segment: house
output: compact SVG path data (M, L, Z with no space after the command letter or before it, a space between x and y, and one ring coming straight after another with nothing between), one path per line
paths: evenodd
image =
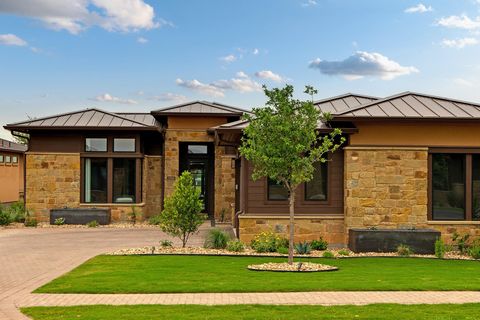
M24 154L26 150L26 146L25 145L9 141L4 139L0 139L0 204L3 204L15 202L23 198L24 186Z
M6 125L6 129L30 134L29 149L26 153L26 205L40 221L48 221L50 208L109 208L114 221L126 220L133 204L147 218L161 211L164 198L172 192L175 180L183 170L190 170L204 200L204 210L212 221L233 223L243 241L249 242L258 232L269 230L286 234L288 221L287 195L283 188L266 179L253 181L251 177L252 165L238 155L237 148L247 122L241 119L246 110L217 103L195 101L145 113L111 113L94 108ZM313 180L299 187L296 208L296 240L312 240L321 236L333 245L345 245L351 228L426 228L440 230L445 238L455 232L480 234L480 104L409 92L383 98L353 94L347 94L317 101L316 105L320 110L332 113L330 127L319 121L319 132L328 132L333 127L341 128L347 140L342 149L334 153L326 164L318 165Z

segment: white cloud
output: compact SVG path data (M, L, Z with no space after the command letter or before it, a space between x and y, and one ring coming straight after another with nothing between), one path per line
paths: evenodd
M28 43L24 40L13 34L0 34L0 44L10 46L26 46Z
M141 44L145 44L148 43L148 39L147 39L143 37L138 37L137 40L137 42Z
M412 66L402 66L398 63L379 53L371 52L357 51L356 53L345 59L340 61L330 61L322 60L318 58L310 62L309 67L314 69L318 69L321 73L328 75L340 75L349 80L354 80L362 78L366 76L377 77L383 80L390 80L402 75L407 75L413 73L419 72L419 70Z
M173 93L167 92L169 93L165 93L149 98L152 100L161 101L178 102L182 102L187 100L187 97L183 95Z
M284 81L284 78L278 74L275 73L269 70L263 70L258 72L257 73L256 71L255 76L262 79L269 80L276 82L280 82Z
M405 13L423 13L433 11L433 7L429 6L428 7L421 3L418 4L418 5L410 7L404 10Z
M255 55L258 55L260 52L258 48L254 48L252 52L254 56Z
M113 96L108 93L105 93L94 98L91 100L102 102L109 102L123 104L137 104L137 101L130 99L124 99Z
M478 44L480 42L475 38L470 38L466 37L468 38L454 39L446 39L442 40L442 45L446 47L457 48L463 48L467 46L470 46Z
M179 78L177 79L176 80L176 84L182 87L184 87L192 90L197 91L203 94L215 97L224 97L224 93L223 90L213 85L203 83L195 79L191 80L187 80L185 81Z
M463 86L469 87L473 87L474 85L471 81L461 78L457 78L453 79L453 82L458 85Z
M221 89L237 91L242 93L249 92L261 91L261 85L258 83L252 80L248 77L247 78L243 77L238 77L236 78L232 78L228 80L219 80L213 83L214 86Z
M308 0L300 5L303 7L305 7L316 6L318 4L316 0Z
M480 16L476 17L474 20L470 19L467 15L464 14L460 16L455 16L455 15L444 18L441 18L437 23L438 25L449 28L456 28L461 29L472 30L479 29L480 27Z
M249 77L245 72L241 71L240 71L236 73L236 76L239 78L249 78Z
M235 55L231 54L220 58L220 60L225 61L223 62L229 63L233 62L237 60L237 57Z
M55 30L65 30L73 34L77 34L91 26L99 26L109 31L116 31L127 32L143 29L147 30L159 27L168 23L163 20L155 21L155 15L154 8L142 0L126 0L122 1L102 0L24 0L20 1L16 0L2 0L0 3L0 13L17 15L29 17L40 20L48 27Z

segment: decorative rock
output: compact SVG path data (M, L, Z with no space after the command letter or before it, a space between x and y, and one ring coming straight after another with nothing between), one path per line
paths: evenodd
M313 272L330 271L334 271L338 270L338 267L314 263L306 262L294 262L293 264L289 264L285 262L286 263L267 263L255 265L250 265L247 267L249 270L260 271L286 272Z

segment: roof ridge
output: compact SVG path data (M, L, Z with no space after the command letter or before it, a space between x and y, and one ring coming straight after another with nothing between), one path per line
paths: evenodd
M361 94L351 93L353 92L348 92L346 93L334 96L321 99L313 102L314 104L315 105L331 101L338 99L340 99L351 96L355 97L359 97L363 98L379 100L380 99L379 97Z
M239 108L226 105L216 102L211 102L203 100L196 100L192 101L167 107L151 111L151 114L156 114L160 113L177 108L183 107L197 103L205 105L225 111L234 112L234 111L241 112L249 112L249 111Z

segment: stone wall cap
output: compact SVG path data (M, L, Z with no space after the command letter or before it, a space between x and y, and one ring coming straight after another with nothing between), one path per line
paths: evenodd
M313 219L336 220L344 220L344 216L343 214L335 215L330 215L326 214L322 215L314 214L296 214L295 219L303 220L306 219ZM240 219L289 219L289 215L287 214L272 215L252 214L242 214L237 217Z
M369 150L373 151L380 150L395 150L402 151L400 150L415 151L428 151L428 147L423 147L403 146L391 146L393 147L385 146L348 146L343 148L345 149L343 150Z
M437 221L427 221L427 224L430 225L480 225L480 221L458 221L444 220L441 220Z

